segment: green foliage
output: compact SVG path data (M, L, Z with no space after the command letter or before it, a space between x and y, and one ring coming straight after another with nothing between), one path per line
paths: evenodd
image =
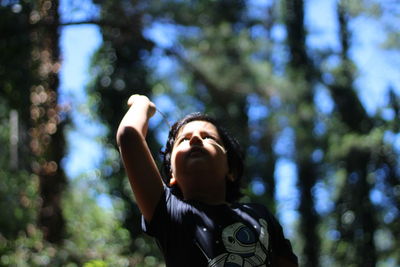
M22 230L26 228L29 223L34 223L37 217L38 202L37 197L38 179L35 175L31 175L24 171L7 171L3 168L0 172L0 233L7 238L15 238Z
M363 151L370 151L375 154L379 154L381 149L383 145L383 137L385 132L385 128L375 128L369 133L365 135L361 135L356 133L347 133L337 132L336 134L332 134L329 141L329 145L328 158L334 161L345 159L350 152L355 149Z
M11 138L18 138L20 144L24 139L19 129L19 136L10 136L18 133L11 133L10 116L11 111L9 98L0 98L0 146L2 149L0 157L0 235L4 238L15 238L23 232L29 224L36 223L38 208L40 204L38 200L38 177L24 168L24 163L30 159L29 155L23 153L27 150L17 143L12 148L17 150L18 162L12 162L11 153ZM17 113L21 121L21 113ZM21 128L23 122L17 127Z
M67 239L60 245L55 245L44 241L41 231L35 226L34 221L25 224L17 236L10 238L0 234L0 266L115 266L162 266L159 259L151 255L153 242L147 237L138 237L135 242L139 249L133 253L129 252L128 247L130 240L129 232L121 225L116 210L99 206L96 193L87 185L88 180L87 176L73 181L71 189L64 197L64 214L67 219ZM13 215L1 214L12 220ZM1 229L5 229L3 225Z
M32 223L27 226L26 232L21 232L17 238L8 240L1 236L0 237L0 254L2 255L0 259L0 266L45 266L49 264L57 252L56 248L51 245L46 244L43 241L42 235L40 230L36 228Z
M106 267L108 266L107 263L101 260L94 260L90 261L84 264L83 267Z
M69 219L67 226L67 230L70 235L70 240L67 245L71 251L79 252L81 255L86 255L95 258L103 258L112 257L119 254L121 247L125 246L128 239L128 235L126 231L119 226L113 214L109 213L98 205L95 198L89 196L88 186L81 182L75 181L75 190L71 190L66 196L64 203L64 216Z

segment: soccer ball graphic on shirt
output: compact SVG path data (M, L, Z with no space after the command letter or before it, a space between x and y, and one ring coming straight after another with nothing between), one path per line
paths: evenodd
M208 266L212 267L235 266L241 266L245 267L249 266L259 266L265 263L267 258L267 254L269 235L267 229L267 223L264 219L260 219L259 222L261 227L259 236L255 236L255 231L242 223L235 223L228 226L223 230L222 235L223 244L228 252L220 255L216 257L209 262Z

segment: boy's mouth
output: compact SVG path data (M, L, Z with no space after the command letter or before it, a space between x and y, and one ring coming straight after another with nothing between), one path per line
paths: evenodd
M188 155L190 157L194 157L206 155L207 153L205 149L199 146L194 146L190 148Z

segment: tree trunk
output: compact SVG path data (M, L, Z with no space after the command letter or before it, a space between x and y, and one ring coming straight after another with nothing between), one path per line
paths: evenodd
M57 104L57 100L59 83L58 72L60 67L59 56L59 26L58 1L40 0L36 2L36 10L32 13L31 18L33 23L41 23L41 27L35 27L31 34L34 45L33 57L37 59L39 81L31 87L31 114L32 126L30 130L31 141L30 146L34 159L32 166L33 171L39 176L40 186L41 207L38 220L46 240L53 243L57 243L61 242L63 237L65 224L62 212L61 203L62 193L66 185L66 179L61 167L60 163L64 153L64 145L63 125L60 121L59 108Z
M312 160L312 153L318 143L313 134L315 114L313 100L313 84L314 76L313 66L307 55L306 48L306 34L304 28L304 5L303 0L285 0L285 19L287 34L287 39L290 55L288 70L288 75L293 85L294 94L297 96L297 101L293 104L292 109L297 114L293 118L293 125L296 136L295 135L296 154L295 158L297 166L298 186L300 197L300 204L299 208L300 216L300 227L299 231L304 243L302 255L302 263L305 266L319 266L320 242L318 232L319 217L315 209L315 202L313 197L312 190L317 180L317 166Z
M372 185L368 180L368 173L372 163L371 162L373 151L367 148L360 148L355 145L348 148L347 155L343 158L347 175L347 179L345 185L340 193L339 201L336 204L338 225L342 240L341 242L348 242L349 250L338 256L342 264L347 264L356 262L361 266L375 266L377 261L376 246L375 248L374 237L377 225L375 208L370 198L370 194ZM340 40L342 45L341 57L342 61L340 71L335 80L335 83L329 87L339 116L346 127L348 133L363 136L369 134L373 127L372 119L368 115L361 103L353 87L354 80L351 61L348 56L350 44L350 33L348 30L348 15L343 4L339 2L337 12L340 36Z

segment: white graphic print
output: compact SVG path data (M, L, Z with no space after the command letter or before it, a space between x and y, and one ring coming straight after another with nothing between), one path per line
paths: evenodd
M264 219L260 219L259 222L261 226L260 233L258 237L254 234L257 232L242 223L235 223L224 228L222 235L222 240L225 247L228 252L220 255L211 260L208 266L213 267L233 267L238 266L242 267L259 266L264 266L267 258L267 254L269 235L267 229L267 223Z

